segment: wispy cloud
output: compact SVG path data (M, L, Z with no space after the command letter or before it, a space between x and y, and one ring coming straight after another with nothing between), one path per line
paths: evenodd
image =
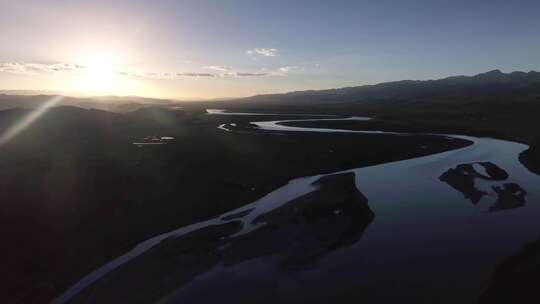
M271 74L265 73L257 73L243 72L239 72L233 71L231 72L223 73L218 76L221 77L261 77L268 76Z
M156 80L170 80L184 78L188 77L201 78L226 78L230 77L234 78L239 77L258 77L269 76L269 73L258 73L244 72L234 71L232 68L224 70L220 69L221 73L188 72L168 73L136 73L118 72L118 74L123 76L141 79Z
M267 74L273 76L286 76L290 73L294 71L302 71L303 69L303 67L299 66L282 66L284 67L280 67L274 70L269 71Z
M252 72L238 71L234 69L231 67L225 66L213 65L211 66L204 66L201 68L217 71L222 73L219 73L213 75L216 77L260 77L267 76L270 74L263 72Z
M298 70L302 68L298 66L283 66L285 67L280 67L278 70L283 73L287 73L294 70Z
M256 77L267 76L270 74L266 73L250 73L242 72L238 72L237 75L239 77Z
M201 67L204 69L215 70L213 71L227 72L232 70L232 67L223 66L215 65L211 65L209 66L205 66Z
M0 63L0 72L5 73L20 75L33 75L46 74L58 72L73 72L82 70L86 67L80 65L65 63L31 63L9 62L4 63Z
M202 77L215 77L215 75L211 73L186 72L168 73L151 73L153 72L145 73L131 73L120 71L116 74L123 76L140 79L149 80L172 80L187 77L193 77L197 78Z
M183 73L176 73L177 76L182 77L182 76L187 77L215 77L215 74L207 73L201 73L189 72L185 72Z
M297 66L286 66L270 70L264 69L255 72L247 71L237 70L232 67L219 65L211 65L207 66L202 66L201 69L206 70L212 70L213 72L196 71L174 72L134 72L119 70L114 72L119 76L126 77L149 80L172 80L191 77L194 78L231 78L254 77L279 76L285 76L290 72L301 68ZM31 76L48 74L60 72L73 73L85 73L86 67L82 65L63 63L54 63L50 64L44 63L29 63L8 62L4 63L0 63L0 73L5 73Z
M255 48L245 52L249 55L254 55L266 57L274 57L278 55L279 50L275 48Z

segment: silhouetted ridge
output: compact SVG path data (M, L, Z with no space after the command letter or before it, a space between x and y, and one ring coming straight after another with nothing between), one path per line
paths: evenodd
M312 104L354 102L359 102L377 99L420 99L444 96L485 96L498 93L509 92L518 89L526 89L540 84L540 72L532 71L527 73L518 71L507 73L497 70L493 70L473 76L455 76L434 80L407 80L388 82L370 85L323 90L296 91L283 94L271 94L261 95L240 99L246 102L254 102L274 104Z

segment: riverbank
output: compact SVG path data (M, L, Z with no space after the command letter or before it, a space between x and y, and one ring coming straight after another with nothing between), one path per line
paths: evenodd
M536 140L538 141L533 142L529 148L529 149L521 153L520 158L520 160L528 169L537 174L540 175L540 140Z
M529 144L529 148L521 153L519 158L522 164L532 172L540 175L540 142L533 137L519 135L515 133L503 133L492 130L488 128L467 128L459 125L455 126L442 122L436 125L423 123L418 123L409 121L389 120L376 119L368 121L346 120L299 121L286 122L282 125L299 127L322 128L335 128L349 130L371 130L375 131L382 130L389 132L433 133L448 134L460 134L481 137L491 137Z

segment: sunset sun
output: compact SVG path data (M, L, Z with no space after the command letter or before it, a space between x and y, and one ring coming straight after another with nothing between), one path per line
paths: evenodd
M114 55L105 52L101 53L96 52L86 55L80 62L81 70L74 81L73 90L80 93L105 94L114 94L123 91L127 83L121 79L118 74L119 65Z
M111 80L114 76L116 69L116 65L114 61L109 58L105 56L95 56L89 58L87 62L84 63L85 69L85 75L89 80L96 81L107 81Z

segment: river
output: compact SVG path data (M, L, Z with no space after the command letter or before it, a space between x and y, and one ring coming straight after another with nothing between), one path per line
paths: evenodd
M502 140L455 135L440 136L470 140L473 144L464 148L417 158L346 170L332 174L353 173L356 187L366 198L374 217L363 226L355 241L328 249L312 240L307 241L301 236L301 249L286 247L273 239L285 232L268 232L264 229L271 223L259 220L265 215L288 207L288 203L318 189L314 184L322 175L297 178L256 201L212 219L177 229L142 242L133 249L90 273L52 302L65 304L93 285L96 302L104 300L98 295L111 294L105 290L121 290L118 283L127 268L143 269L139 275L144 279L152 252L168 245L165 241L184 238L210 227L225 227L229 224L238 223L238 228L232 228L211 244L212 257L203 257L205 266L194 270L189 262L177 262L177 272L188 266L190 274L183 284L159 297L161 303L204 303L212 301L233 302L240 297L263 303L336 300L335 295L353 293L355 299L381 303L405 302L416 303L472 303L486 285L497 264L520 249L523 245L540 237L540 203L540 177L528 171L518 160L519 153L526 149L526 145ZM254 121L259 129L283 132L317 132L388 133L381 131L360 131L295 127L282 125L283 121ZM313 261L300 254L302 263L298 262L298 250L313 252L315 247L318 254ZM286 233L313 230L313 224L300 223L300 228L287 228ZM283 260L290 261L291 255L295 257L294 267L283 267ZM225 132L234 132L233 124L218 126ZM341 237L344 231L336 231L331 237ZM369 120L362 116L344 119ZM225 112L213 111L212 115L221 115ZM161 278L145 277L160 282ZM389 132L396 135L405 133Z

